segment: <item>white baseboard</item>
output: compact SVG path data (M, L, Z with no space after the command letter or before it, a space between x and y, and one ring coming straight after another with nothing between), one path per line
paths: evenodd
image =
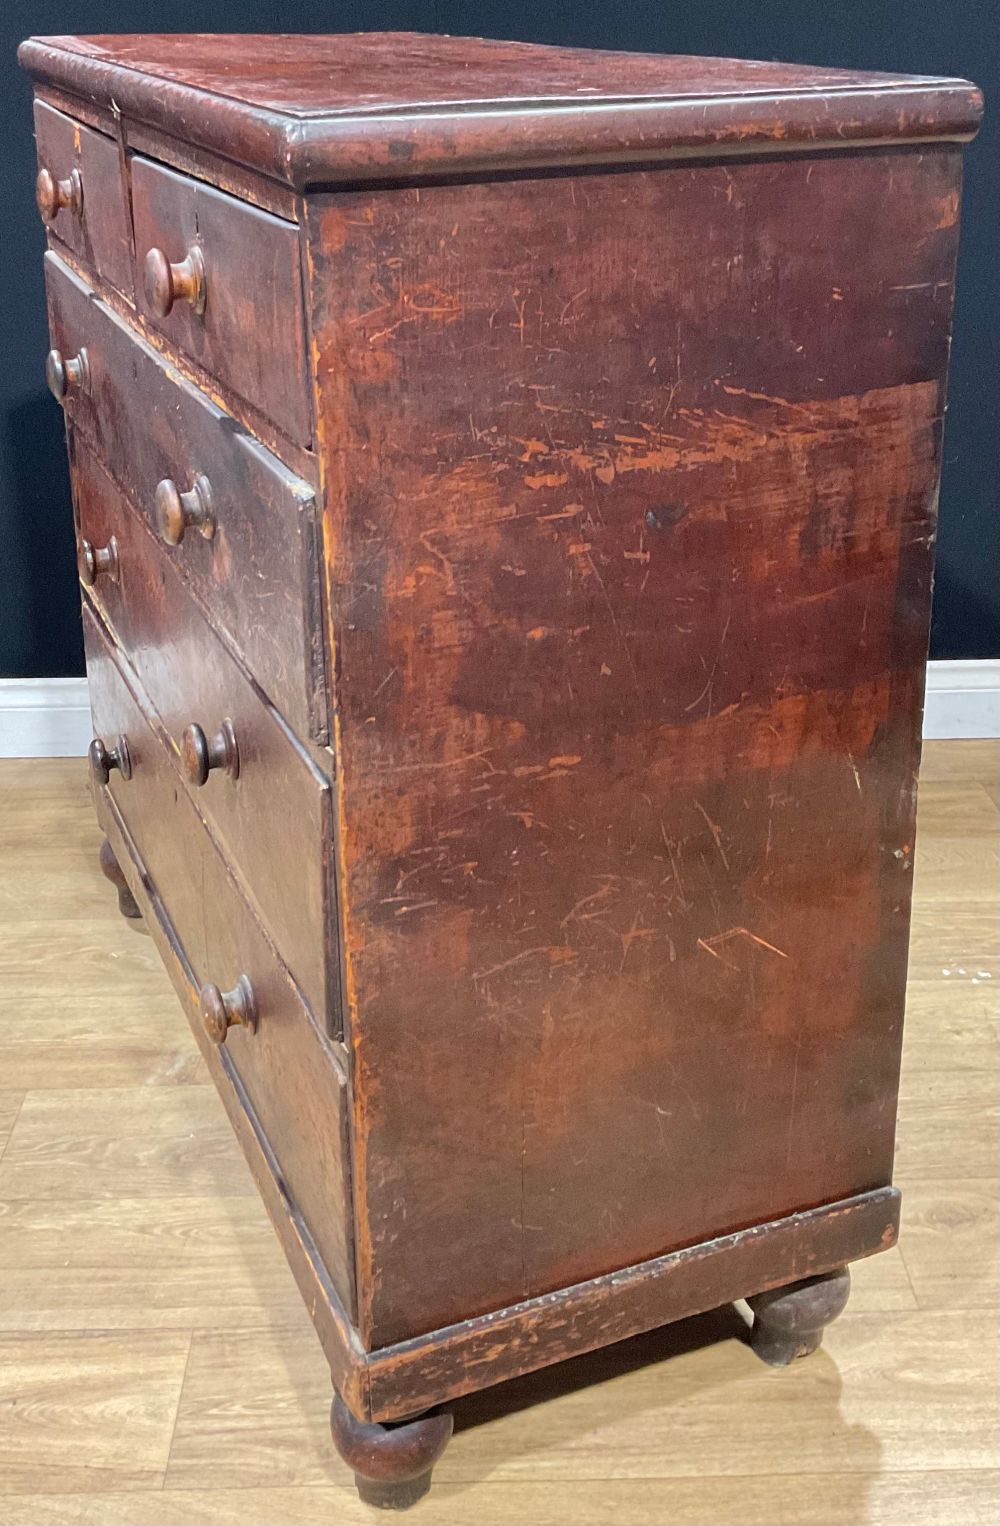
M92 733L86 680L82 678L52 678L44 679L0 679L0 757L64 757L85 755ZM924 724L924 739L1000 737L1000 659L933 661L928 668Z
M0 757L62 757L83 756L86 752L92 733L86 678L40 678L36 679L0 679Z
M1000 738L1000 659L933 660L928 666L923 733L925 739Z

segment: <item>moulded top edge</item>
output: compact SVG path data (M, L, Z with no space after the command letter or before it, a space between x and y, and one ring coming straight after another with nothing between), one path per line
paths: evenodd
M296 187L390 178L400 179L719 153L824 149L890 141L970 138L978 127L983 103L977 87L958 79L869 73L754 61L600 52L418 34L369 33L318 37L196 34L34 38L22 45L19 58L33 76L112 112L164 131Z

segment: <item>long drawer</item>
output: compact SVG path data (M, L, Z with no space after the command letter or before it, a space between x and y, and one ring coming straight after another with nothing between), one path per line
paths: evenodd
M326 853L331 837L330 785L222 645L167 556L81 438L71 440L81 580L135 663L143 686L171 742L172 758L202 814L209 820L296 981L328 1031L339 1032L336 980L327 980L326 940L337 926Z
M128 748L130 778L114 767L103 790L111 797L135 845L197 985L211 981L223 992L238 990L241 979L249 982L257 1018L256 1031L234 1026L226 1035L225 1045L278 1163L286 1190L307 1225L338 1293L348 1310L353 1305L353 1261L348 1169L347 1109L344 1077L267 938L228 873L223 860L178 779L164 747L152 729L125 669L94 614L84 609L84 632L95 733L108 750Z
M50 252L45 259L53 350L50 355L50 380L74 425L92 441L102 461L158 533L174 566L211 607L223 631L280 713L302 735L326 741L326 728L314 492L173 368L101 302L90 287Z

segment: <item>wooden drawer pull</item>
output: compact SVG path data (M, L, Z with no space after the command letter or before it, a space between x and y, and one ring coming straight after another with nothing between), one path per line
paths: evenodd
M50 391L57 401L63 402L70 390L85 392L89 391L90 383L90 372L88 355L86 348L81 348L76 356L66 360L58 349L53 349L48 352L45 369L46 381Z
M216 735L209 739L200 725L192 723L184 729L181 739L180 752L183 769L189 782L196 787L202 787L207 781L211 770L220 769L235 779L239 777L240 765L239 752L234 729L231 720L225 719Z
M186 300L199 315L205 312L207 293L205 265L201 249L196 245L190 248L184 261L172 264L161 249L154 247L147 253L144 270L144 287L148 303L153 313L160 318L168 316L176 300Z
M221 1046L225 1041L229 1028L233 1026L242 1026L252 1033L256 1032L258 1021L253 988L247 975L241 975L235 987L227 992L222 992L217 984L205 983L200 990L200 1010L203 1026L207 1035L215 1043Z
M46 224L52 224L62 209L70 209L76 217L82 216L83 198L83 185L79 170L74 168L66 179L56 179L48 169L44 167L38 173L36 184L36 200L41 217Z
M117 539L112 534L106 547L95 548L88 539L82 537L79 544L78 567L80 580L87 587L92 587L99 575L106 575L116 584L119 579L119 565Z
M99 784L106 785L109 781L111 770L118 769L125 780L132 779L132 763L127 740L123 735L119 735L112 749L108 750L102 740L98 738L93 739L88 750L89 761L93 777Z
M155 511L161 537L170 546L180 545L187 527L195 528L207 539L213 539L216 529L210 481L203 475L198 475L189 491L181 492L172 479L164 479L157 486L155 494Z

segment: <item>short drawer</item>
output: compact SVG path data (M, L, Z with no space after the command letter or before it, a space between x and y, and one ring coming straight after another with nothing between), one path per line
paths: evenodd
M83 125L41 101L35 101L34 114L39 170L36 185L39 210L52 235L72 251L78 259L131 300L133 294L131 237L118 147L111 139Z
M288 967L327 1032L339 1033L336 980L326 981L325 932L338 926L331 899L325 847L331 839L330 785L222 645L159 544L81 439L71 440L81 579L137 669L139 680L169 738L174 762L204 818L210 823Z
M137 156L131 160L132 206L135 241L137 306L154 326L221 383L265 414L297 444L309 445L311 434L298 228L194 179Z
M166 751L150 726L124 667L92 612L84 610L84 632L95 733L109 752L128 748L130 778L112 767L107 785L95 784L99 814L111 799L134 844L196 987L212 982L221 992L238 991L241 979L249 984L256 1021L255 1032L235 1025L224 1036L225 1047L278 1162L287 1193L306 1222L341 1298L350 1307L353 1287L346 1130L348 1113L343 1075L266 936L243 899L177 777Z
M314 496L311 487L296 477L199 390L184 379L97 298L92 290L51 253L45 256L51 333L50 380L73 424L91 441L102 461L157 532L173 565L200 597L273 704L300 735L327 740Z

